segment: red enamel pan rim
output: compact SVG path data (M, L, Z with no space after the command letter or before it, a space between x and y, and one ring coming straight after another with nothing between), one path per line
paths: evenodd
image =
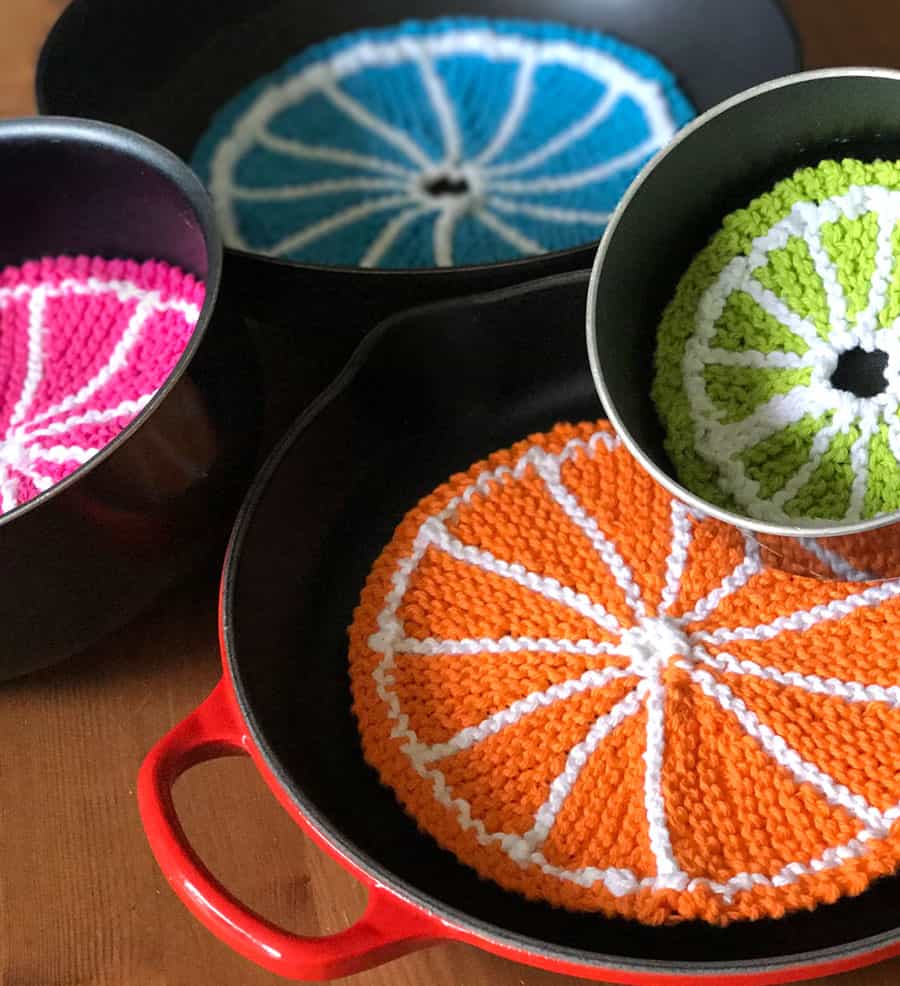
M770 959L709 963L675 963L582 952L517 935L448 907L404 882L356 847L295 789L288 774L255 725L253 712L235 674L234 590L243 541L252 534L255 511L289 446L316 420L318 413L349 385L371 349L392 325L391 319L363 343L343 373L297 422L265 465L241 511L228 548L220 589L219 617L223 678L207 701L158 744L142 766L138 792L147 836L169 882L194 914L232 948L271 971L297 979L327 979L374 967L397 956L442 941L465 942L507 958L558 973L623 983L683 986L692 982L727 985L787 983L844 972L900 954L900 928L848 944ZM344 932L319 939L290 935L252 913L219 886L186 844L171 805L170 786L179 773L202 760L235 753L248 754L275 796L308 836L369 890L369 905L363 918ZM167 744L176 746L168 779L160 764ZM529 289L520 287L491 295L518 293Z

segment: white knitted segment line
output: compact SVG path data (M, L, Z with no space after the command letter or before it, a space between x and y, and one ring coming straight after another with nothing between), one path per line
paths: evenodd
M648 825L648 836L656 867L656 888L683 889L687 882L687 878L676 860L671 842L668 826L665 801L662 788L662 777L665 746L665 717L666 689L658 673L641 683L648 686L646 701L647 717L645 750L643 756L645 765L644 778L644 807Z
M488 573L513 582L547 599L562 605L578 613L610 633L616 634L620 632L618 621L599 603L593 601L585 594L562 584L554 578L533 572L518 563L511 563L498 558L485 549L466 544L450 533L443 522L434 517L423 523L422 531L435 547L456 559Z
M495 233L502 239L525 255L546 253L546 247L502 220L490 210L484 209L477 213L475 217L480 223Z
M20 461L18 461L12 465L15 470L28 478L39 492L43 492L50 488L54 485L55 480L47 476L42 475L36 472L30 465ZM18 501L15 501L11 506L16 506Z
M714 346L705 346L701 350L707 363L719 366L740 367L755 369L773 369L782 370L811 369L808 357L791 352L783 352L777 349L771 352L730 350Z
M877 347L876 339L879 331L879 317L887 302L891 278L895 265L893 234L900 212L900 199L893 198L882 189L870 188L870 206L875 209L878 227L874 268L870 281L870 288L865 309L856 315L854 328L858 343L865 351L871 351Z
M517 131L532 99L534 86L534 76L537 60L533 50L523 57L519 66L510 103L504 118L491 140L474 160L474 164L484 167L501 154Z
M552 782L546 799L536 812L533 827L525 834L517 852L509 853L517 862L527 862L528 858L534 851L542 846L551 832L558 816L587 763L598 747L616 728L639 711L647 695L649 686L647 681L642 681L607 712L596 719L584 740L572 747L568 755L563 770Z
M66 278L55 285L40 285L36 287L29 284L19 284L14 287L0 289L0 307L29 295L36 290L42 291L46 299L53 299L70 295L94 296L102 294L112 294L122 305L132 301L142 301L158 312L176 311L183 315L186 321L196 322L199 317L200 309L195 303L178 298L163 299L160 291L149 291L131 282L112 279L107 280L95 277L90 277L84 281Z
M443 209L436 220L433 233L433 246L436 265L440 267L448 267L453 265L453 241L456 224L463 214L460 210L448 207Z
M84 464L101 450L97 448L85 448L78 446L71 446L55 445L57 446L35 448L30 451L31 462L43 461L59 464L73 462Z
M833 441L843 430L839 424L834 422L821 428L814 434L807 461L794 473L782 489L778 490L770 499L772 504L778 509L783 509L800 491L805 486L821 463L822 459L829 449Z
M612 213L578 209L566 209L535 204L526 201L520 202L492 195L487 201L489 207L508 215L519 215L538 219L543 221L564 224L602 225L608 222Z
M282 136L274 133L265 126L261 126L255 135L258 142L268 149L277 153L304 160L319 160L344 166L396 176L407 181L415 175L414 171L395 162L372 155L365 155L344 149L316 144L310 145L296 139Z
M390 124L370 111L340 87L338 82L331 81L324 84L320 91L339 109L355 122L400 150L412 163L427 169L435 163L423 149L403 131Z
M408 195L386 196L349 207L303 228L280 241L269 249L274 256L282 256L307 246L326 235L336 232L369 216L388 209L408 205L411 201Z
M865 408L856 423L859 433L850 448L850 462L854 475L851 487L851 493L848 506L845 512L845 518L856 520L862 518L865 496L867 491L869 476L869 446L872 438L878 429L878 423L873 408L870 406Z
M444 83L436 71L432 57L423 51L416 59L421 77L430 103L439 123L443 139L445 163L455 164L461 160L463 148L462 137L456 115Z
M784 671L773 666L761 665L751 660L738 658L728 652L720 651L713 655L701 647L695 647L693 653L696 660L710 668L725 673L750 676L782 685L801 689L811 694L838 698L851 703L864 703L879 702L896 709L900 707L900 686L867 685L859 682L847 681L833 677L824 678L814 674L804 674L793 671Z
M407 182L399 177L354 178L327 180L297 185L250 188L237 185L233 191L234 198L243 201L290 201L330 194L337 194L349 191L374 191L389 190L400 191L407 187Z
M839 620L864 607L876 606L900 594L900 579L881 582L862 591L822 604L814 606L807 610L799 610L787 616L778 617L767 623L758 624L754 627L718 628L713 631L698 631L690 635L691 643L708 643L716 646L742 640L766 641L786 631L804 632L826 621Z
M488 832L480 820L472 817L470 804L461 798L455 798L442 773L424 764L412 764L417 773L430 782L437 801L456 813L461 830L472 831L481 845L496 844L522 865L534 865L547 875L588 888L600 881L616 897L646 889L653 891L679 882L670 877L667 881L655 876L640 879L629 869L588 867L568 869L550 864L540 851L531 851L520 835L502 832ZM378 617L379 630L369 640L370 647L384 656L373 674L378 693L394 726L391 735L405 739L414 749L419 742L392 689L395 646L409 643L397 618L397 611L407 590L409 579L430 544L430 539L420 528L409 556L401 560L392 577L392 588ZM701 877L691 879L687 885L688 892L705 886L729 903L742 893L759 886L788 886L807 876L837 867L868 852L866 843L883 835L885 826L893 824L900 816L900 805L879 815L877 828L864 828L844 845L828 848L817 858L807 862L790 862L775 874L739 873L724 883ZM460 496L454 498L438 515L442 522L452 516L459 504L489 491L491 483L504 476L520 478L536 459L548 454L541 449L533 447L519 459L513 468L503 467L483 472ZM568 443L558 457L561 462L585 451L592 453L600 443L611 451L620 445L614 437L598 431L587 444L579 439ZM505 644L512 653L520 642L530 649L531 638L501 638L495 642L502 650ZM471 644L489 649L486 640L436 642L440 645L459 643L462 649ZM692 669L692 664L682 661L683 668ZM637 689L623 700L634 699ZM637 687L648 686L646 679ZM576 647L586 642L571 642Z
M712 590L704 597L696 602L693 608L682 615L678 622L683 626L709 618L718 608L725 599L744 586L755 575L761 571L763 566L760 555L759 545L754 536L743 532L744 557L731 573L722 580L721 584Z
M815 269L823 285L828 311L828 323L830 330L841 332L848 330L847 305L842 286L837 275L837 269L823 245L819 227L815 225L806 225L802 233L802 237L806 244ZM807 203L800 203L795 208L801 217L806 218L811 210L804 208ZM839 211L835 210L835 219L839 218Z
M43 356L44 316L46 305L46 291L38 286L32 292L28 302L28 346L26 372L20 396L13 410L9 424L13 428L22 422L26 415L43 377Z
M491 176L504 176L529 170L561 152L592 131L609 116L623 93L609 86L589 112L549 140L543 145L516 161L492 166L486 169Z
M834 574L844 581L872 581L876 575L867 571L858 569L836 551L825 546L820 539L809 537L801 537L796 539L799 544L816 558L829 567Z
M46 421L60 414L66 413L82 405L108 382L118 370L127 365L128 359L147 321L157 309L158 294L151 292L139 300L122 334L116 343L107 361L96 374L75 392L31 418L32 425Z
M677 600L681 589L681 581L684 571L693 534L689 508L673 497L670 506L671 549L667 557L664 584L660 599L660 613L669 612Z
M900 319L896 319L888 328L877 330L875 334L875 345L887 354L888 362L883 372L888 394L892 399L893 405L900 403L897 396L900 391L900 336L897 331L900 327ZM885 409L885 416L895 413L886 404Z
M405 752L414 760L423 764L440 760L478 744L540 709L545 708L592 689L605 687L613 681L636 677L629 669L607 668L601 671L588 670L578 678L559 683L515 701L500 711L487 717L478 724L461 729L447 741L430 745L423 744L407 745ZM600 742L601 736L595 741Z
M17 485L10 476L6 467L5 463L0 462L0 505L4 513L13 510L18 504L17 489Z
M688 669L688 674L707 696L714 700L723 710L731 714L749 736L753 738L766 753L786 770L801 784L808 783L818 791L830 804L841 807L860 820L871 830L885 836L890 828L883 813L873 806L863 797L851 791L815 765L806 760L781 737L765 724L723 683L717 680L709 673L696 666Z
M360 262L360 267L365 268L375 267L393 245L402 232L415 220L426 214L429 210L425 208L413 207L402 212L392 218L383 228L367 249Z
M702 434L711 440L726 443L739 450L753 446L783 429L802 420L808 415L814 416L825 413L828 409L825 405L821 387L798 385L786 394L775 394L743 420L722 424L712 418L701 423ZM709 399L704 392L703 398L698 400L697 404L709 405L710 413L718 418L721 413ZM738 463L735 468L739 469L741 479L745 474L742 466ZM730 474L727 463L724 472Z
M492 179L492 187L505 194L540 194L574 189L602 181L629 168L633 168L642 163L661 146L656 138L648 138L635 147L582 171L561 175L517 180L503 179Z
M580 655L585 656L611 656L620 654L616 644L585 639L575 641L562 639L506 636L495 638L468 638L452 639L428 637L420 638L405 636L397 639L393 645L394 653L414 654L428 657L470 655L489 653L498 654L532 653Z
M60 421L36 428L28 420L15 429L14 435L34 439L61 434L75 427L112 421L125 416L133 416L140 412L155 395L151 392L136 399L125 399L115 407L106 409L91 408L80 414L70 416Z
M578 499L568 488L562 479L560 465L556 456L544 455L535 464L535 468L551 496L580 531L585 535L600 558L608 568L616 584L622 591L629 606L638 621L643 619L647 614L640 590L629 567L613 543L600 529L595 519L587 513Z

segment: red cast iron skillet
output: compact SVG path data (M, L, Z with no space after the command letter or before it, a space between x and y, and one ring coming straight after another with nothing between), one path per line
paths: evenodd
M297 423L264 468L240 515L228 552L221 591L222 681L205 703L161 741L141 767L138 792L144 825L162 871L193 913L232 948L271 971L296 979L325 979L354 973L439 940L460 941L552 971L612 981L663 986L782 983L835 973L900 953L900 878L883 879L861 896L780 920L735 924L722 930L696 922L658 929L594 914L574 914L523 899L481 879L420 831L364 761L351 709L346 631L367 572L403 515L450 474L556 421L602 417L584 352L585 274L570 274L464 301L444 303L397 317L378 328L360 346L346 370ZM335 935L306 938L287 933L252 913L218 884L189 847L174 811L170 788L181 773L200 761L235 753L247 754L299 826L369 889L368 909L358 923Z
M257 459L260 386L253 347L239 318L218 304L223 251L208 196L194 174L171 153L136 133L106 124L77 119L39 118L0 121L0 268L43 256L80 255L165 260L204 279L207 290L198 323L182 356L148 405L119 435L70 476L0 518L0 681L75 654L133 617L207 553L222 546Z
M307 46L350 30L393 24L403 20L458 14L557 20L609 32L656 54L671 68L699 112L742 89L797 70L801 62L797 38L779 0L429 0L326 0L74 0L62 15L43 46L36 79L37 102L42 112L85 116L117 123L146 134L187 159L215 110L252 81L272 71ZM334 378L366 331L379 321L414 305L494 289L557 273L589 268L597 248L595 244L514 262L475 267L384 272L280 261L244 252L226 250L224 281L238 309L248 318L264 365L269 438L280 438L302 408Z

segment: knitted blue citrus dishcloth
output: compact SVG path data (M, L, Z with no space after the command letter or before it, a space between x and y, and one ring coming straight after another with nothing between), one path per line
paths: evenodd
M669 72L649 54L602 34L548 23L452 18L351 33L312 47L243 91L218 112L197 147L191 163L209 186L227 244L284 259L328 265L392 268L416 268L498 262L584 244L600 237L613 209L638 170L694 113Z

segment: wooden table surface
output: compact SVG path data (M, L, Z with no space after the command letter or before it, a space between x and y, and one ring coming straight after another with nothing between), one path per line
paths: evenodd
M0 687L0 983L8 986L252 986L279 981L231 953L191 918L163 880L149 852L139 822L134 789L137 767L152 744L205 697L219 676L215 611L215 572L211 569L160 601L151 612L90 651L58 667ZM289 928L312 933L339 930L361 912L365 896L352 880L308 843L274 801L249 763L235 758L195 769L179 785L177 800L188 833L213 870L244 900ZM900 4L892 0L794 0L789 4L804 39L808 67L842 64L900 65ZM558 986L574 980L507 962L462 945L437 947L351 979L356 986ZM32 72L39 45L65 0L0 0L0 117L33 113ZM900 959L820 982L839 986L895 986L900 980Z

